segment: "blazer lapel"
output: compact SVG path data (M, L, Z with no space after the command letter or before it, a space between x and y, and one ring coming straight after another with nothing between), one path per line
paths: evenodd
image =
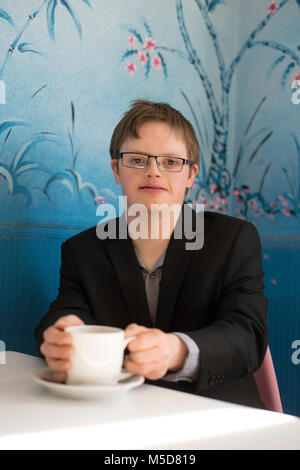
M174 229L165 257L160 287L157 310L156 322L155 326L160 329L166 332L170 331L173 314L180 289L185 277L190 261L195 250L186 250L186 243L191 243L191 240L186 238L184 228L184 216L189 211L193 211L188 215L191 217L193 230L195 230L195 213L188 205L185 209L187 212L181 211L181 212L176 225L181 224L181 238L174 237L175 231Z

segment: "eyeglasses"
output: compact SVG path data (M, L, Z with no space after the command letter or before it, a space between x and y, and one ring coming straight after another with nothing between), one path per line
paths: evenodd
M131 152L121 152L117 154L117 158L121 158L123 166L131 168L142 169L148 165L150 158L155 158L156 160L157 166L160 171L173 172L180 172L182 169L184 164L193 164L189 160L178 157L168 156L159 156L147 155L139 153Z

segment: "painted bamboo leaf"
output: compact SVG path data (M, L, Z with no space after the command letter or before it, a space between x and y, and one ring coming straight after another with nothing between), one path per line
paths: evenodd
M4 177L4 178L7 182L9 190L9 194L10 192L12 195L13 189L13 179L8 169L3 165L1 165L0 168L0 176Z
M270 168L272 164L272 160L267 166L263 174L260 185L258 191L259 195L260 194L262 193L263 185L264 185L265 179Z
M47 13L46 11L47 20L47 24L48 32L50 36L54 41L55 37L54 27L55 19L55 10L57 6L57 0L50 0L47 7Z
M72 134L74 135L75 118L75 110L73 102L71 102L71 113L72 129Z
M271 78L270 77L276 67L286 59L285 55L283 55L276 59L270 67L267 73L267 78Z
M40 165L37 163L28 163L24 165L23 166L16 170L15 175L16 177L23 173L27 171L30 171L34 169L40 168Z
M68 0L60 0L62 5L65 7L71 16L78 32L79 36L82 37L82 30L80 22L75 12L67 1Z
M148 21L144 20L144 24L146 31L149 36L149 37L153 37L153 36L150 26L147 22Z
M125 51L125 52L122 57L121 60L121 62L125 59L133 55L136 55L138 51L136 50L138 49L133 49L129 50Z
M164 59L164 58L160 52L157 52L158 57L160 58L163 71L165 78L169 77L168 76L166 63Z
M148 60L145 64L145 77L148 78L150 70L151 64L151 60L150 55L148 51L146 51L146 55L148 59Z
M91 8L92 6L89 0L82 0L85 4Z
M283 89L285 87L287 79L291 71L295 66L295 64L296 63L293 62L289 63L284 72L281 81L281 88Z
M300 201L300 145L298 140L294 134L292 132L292 136L296 146L297 151L298 165L298 193L297 200Z
M238 171L238 170L243 153L244 145L244 141L249 132L254 120L258 113L261 107L266 100L267 96L264 96L256 108L253 114L250 119L243 136L237 156L234 170L233 175L235 177Z
M84 183L81 176L79 172L71 169L67 169L68 172L73 175L76 181L76 184L78 193L82 191L85 188L87 188L92 196L94 197L92 198L98 197L98 193L97 189L92 183L86 182Z
M32 98L33 98L42 90L48 86L46 83L45 85L44 85L37 90L31 97Z
M44 135L39 135L30 141L24 144L21 148L17 153L10 167L10 168L13 173L17 170L20 165L20 164L23 159L33 147L42 142L52 141L49 138Z
M43 190L44 194L46 194L49 200L51 199L49 194L48 192L49 188L53 182L58 181L62 184L67 187L73 197L75 195L73 183L73 179L70 179L69 175L64 172L58 172L53 175L47 182Z
M211 12L215 10L218 5L226 3L223 1L225 0L205 0L205 4L209 12Z
M273 131L270 131L260 142L258 146L256 148L252 153L249 159L248 164L249 165L253 160L258 153L261 148L267 141L271 136L273 133Z
M143 45L143 42L142 37L135 29L129 28L128 31L134 35L141 45Z
M2 9L0 9L0 18L4 19L5 20L11 24L13 26L14 26L14 22L10 15L5 11Z
M8 129L17 126L27 126L28 124L24 121L20 119L16 119L12 120L6 121L0 124L0 134L4 132Z
M40 55L44 55L42 53L36 50L31 48L30 46L32 46L32 43L24 42L20 44L19 43L18 50L21 54L22 53L30 52L35 53Z

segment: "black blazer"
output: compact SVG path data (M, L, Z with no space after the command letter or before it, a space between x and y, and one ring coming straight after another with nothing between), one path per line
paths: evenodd
M117 238L98 239L95 226L67 240L62 245L59 295L35 330L38 349L43 341L43 332L60 317L69 314L76 314L87 324L111 325L122 328L133 322L149 327L159 328L165 332L185 332L196 342L200 350L200 371L197 380L192 383L185 382L147 381L149 383L227 401L263 408L252 374L261 366L268 345L267 316L268 301L263 296L264 289L260 239L254 224L229 216L212 212L204 212L204 246L197 250L185 250L186 238L178 239L172 235L166 253L161 280L155 326L151 322L146 297L144 283L131 238L121 239ZM189 208L195 225L196 212ZM182 211L177 223L184 220ZM117 228L120 219L116 218Z

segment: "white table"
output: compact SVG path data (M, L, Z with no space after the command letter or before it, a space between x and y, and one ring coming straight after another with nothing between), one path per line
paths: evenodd
M172 449L182 450L193 449L300 449L300 420L295 417L236 405L146 384L127 392L123 397L96 401L72 400L57 396L32 380L33 372L45 366L45 362L39 358L15 352L6 352L6 364L0 364L0 449L103 449L107 450Z

